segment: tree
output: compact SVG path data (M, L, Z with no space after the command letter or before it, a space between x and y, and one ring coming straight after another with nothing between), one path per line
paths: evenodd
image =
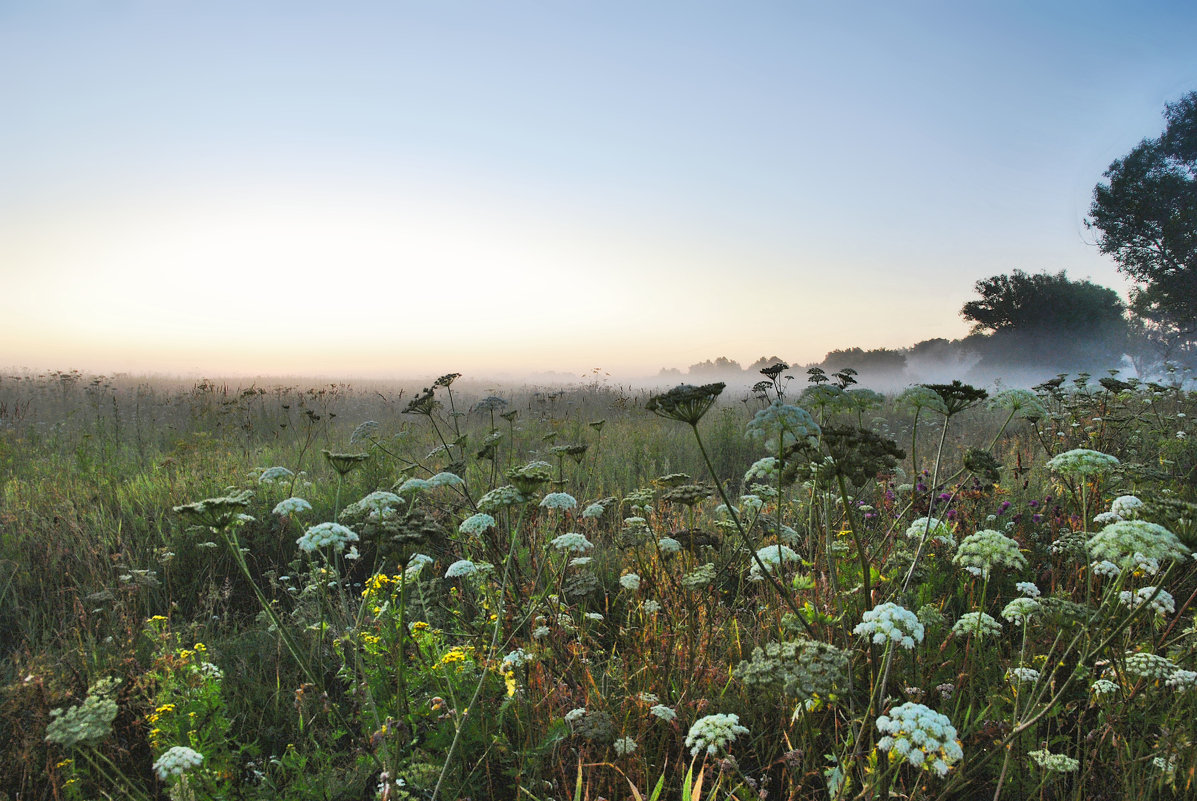
M1192 92L1165 108L1166 127L1160 138L1144 140L1124 157L1113 162L1103 176L1108 181L1097 184L1087 226L1097 230L1100 251L1113 257L1122 272L1137 283L1131 294L1131 309L1143 319L1149 337L1155 341L1163 359L1197 357L1197 92Z
M1116 365L1120 360L1126 343L1127 329L1124 304L1114 291L1088 281L1072 281L1065 272L1028 274L1019 270L978 281L974 286L981 299L965 302L961 315L974 323L972 342L979 345L983 361L990 365L1012 363L1064 369L1104 368Z

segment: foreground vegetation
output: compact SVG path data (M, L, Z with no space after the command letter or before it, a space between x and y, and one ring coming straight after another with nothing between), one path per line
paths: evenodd
M1193 604L1197 591L1197 445L1189 435L1197 398L1181 384L1059 377L1030 391L987 393L960 383L914 387L889 399L853 386L851 372L788 382L775 369L750 394L733 397L717 383L649 396L596 384L557 392L496 391L447 375L422 392L344 385L234 389L207 382L180 388L62 374L0 379L0 798L736 798L1184 798L1194 794L1197 682Z

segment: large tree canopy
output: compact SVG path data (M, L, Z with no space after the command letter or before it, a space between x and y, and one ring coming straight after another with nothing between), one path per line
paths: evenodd
M1197 343L1197 92L1193 92L1165 108L1166 127L1160 138L1144 140L1124 157L1113 162L1103 176L1108 180L1096 186L1088 224L1097 231L1100 251L1113 257L1123 273L1138 283L1132 291L1132 309L1147 322L1166 359L1192 351Z
M961 315L972 322L974 335L991 334L989 338L971 337L989 363L1015 362L1054 366L1065 369L1116 367L1126 343L1127 329L1124 304L1113 290L1087 281L1072 281L1065 272L1029 274L1015 269L1011 274L994 276L977 282L975 288L981 298L964 304Z

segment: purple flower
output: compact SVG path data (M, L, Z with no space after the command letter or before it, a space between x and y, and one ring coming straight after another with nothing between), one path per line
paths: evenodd
M1011 501L1003 501L1001 505L1000 504L999 514L1004 513L1011 505Z
M916 484L916 490L919 492L925 492L927 488L926 485L921 482Z
M946 514L946 518L949 520L955 520L957 516L957 510L953 509L949 509Z
M1035 500L1029 500L1028 504L1030 508L1038 508L1040 504L1039 505L1039 501Z
M1037 523L1041 522L1042 520L1042 515L1040 514L1033 514L1032 517L1032 522Z
M948 493L940 493L938 497L940 501L946 502L950 500L952 496Z

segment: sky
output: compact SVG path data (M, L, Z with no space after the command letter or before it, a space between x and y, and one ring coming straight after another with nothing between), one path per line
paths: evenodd
M837 347L906 347L925 339L967 334L960 310L978 280L1014 269L1060 271L1126 292L1129 287L1083 225L1095 185L1112 160L1163 129L1162 107L1197 87L1197 5L1190 2L713 2L709 0L392 0L385 2L118 0L0 2L0 368L147 373L404 377L458 371L474 376L550 371L638 376L725 355L746 364L763 355L810 363Z

